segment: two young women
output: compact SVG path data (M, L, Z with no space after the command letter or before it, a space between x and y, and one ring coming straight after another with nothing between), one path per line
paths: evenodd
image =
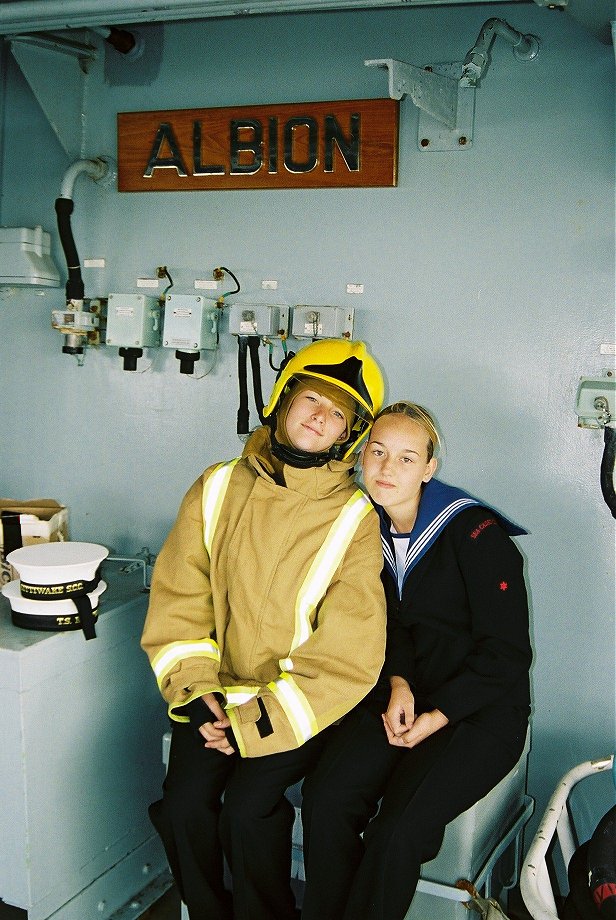
M416 404L397 403L378 414L363 454L363 479L379 515L385 565L382 574L388 611L386 661L375 689L329 734L323 754L303 786L303 816L306 883L302 920L403 920L415 892L421 864L437 855L447 823L488 793L516 764L522 752L528 726L530 647L522 555L508 535L524 532L470 496L435 479L438 434L428 413Z
M142 642L174 721L169 766L162 798L149 809L191 920L289 920L296 915L290 886L292 809L283 792L306 773L303 813L307 883L303 914L304 920L401 920L412 898L421 862L437 854L445 824L492 788L518 760L526 733L530 652L521 558L498 515L462 493L434 480L437 436L429 416L417 407L392 406L376 421L364 454L364 479L377 511L353 483L355 452L382 405L384 381L362 342L324 341L307 346L284 368L265 411L269 424L252 433L241 458L208 468L187 493L175 524L157 559ZM223 885L223 851L233 875L233 904ZM384 668L386 596L388 609L387 650ZM378 817L369 824L385 791Z

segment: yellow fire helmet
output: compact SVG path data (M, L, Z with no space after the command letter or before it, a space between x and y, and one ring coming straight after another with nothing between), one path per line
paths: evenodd
M356 404L356 418L345 443L334 445L323 458L319 457L320 463L324 463L331 459L345 459L354 453L369 430L373 421L383 402L384 394L384 382L380 369L363 342L343 339L322 339L308 345L290 359L281 372L274 386L268 405L264 408L263 415L273 421L271 432L275 432L275 416L282 399L298 379L313 378L327 383L350 395Z

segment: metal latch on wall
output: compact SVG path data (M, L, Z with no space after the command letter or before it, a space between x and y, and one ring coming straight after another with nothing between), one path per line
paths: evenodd
M380 59L366 60L364 65L385 68L389 70L389 97L399 100L407 94L419 109L418 144L421 151L438 151L464 149L472 146L474 124L475 90L489 63L489 51L497 34L511 43L515 57L521 61L535 60L539 50L539 41L536 36L519 32L500 19L492 18L485 22L473 47L462 62L446 63L419 67L393 59Z

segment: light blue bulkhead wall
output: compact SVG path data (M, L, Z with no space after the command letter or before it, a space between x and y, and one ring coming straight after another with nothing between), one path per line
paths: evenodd
M441 477L486 499L531 531L517 541L527 559L534 649L534 728L528 787L537 800L536 820L561 773L578 762L607 754L614 749L614 523L600 493L601 434L578 428L574 406L578 377L597 374L613 359L600 355L600 344L614 342L614 49L601 44L566 15L529 5L423 8L224 19L141 28L146 41L163 36L162 63L147 82L104 80L104 50L86 80L84 156L116 155L116 112L380 97L387 96L387 72L364 66L364 59L393 57L420 65L463 60L485 20L495 15L542 39L538 60L520 64L503 38L494 41L491 64L477 92L473 149L442 153L420 152L417 145L418 110L408 98L401 103L399 185L388 189L120 194L80 176L75 184L73 230L81 259L105 258L105 269L83 269L87 296L138 291L136 281L167 265L177 293L194 293L194 278L210 278L213 267L227 265L240 278L244 301L343 305L355 307L355 336L366 340L386 371L389 399L409 397L432 409L445 437ZM0 364L2 369L0 494L16 498L53 497L69 505L72 539L101 542L119 554L160 548L185 490L206 465L241 451L235 431L237 405L236 344L223 317L217 362L204 355L193 378L181 375L173 352L161 349L140 360L137 373L124 372L115 349L89 350L83 367L61 353L62 337L50 328L50 310L64 305L64 291L0 290ZM14 61L7 55L1 223L50 229L64 284L66 268L58 243L53 205L69 161ZM581 819L591 829L613 794L605 775L578 799ZM262 352L265 394L274 380ZM364 284L364 295L346 294L349 281ZM264 292L262 279L279 281L278 291Z

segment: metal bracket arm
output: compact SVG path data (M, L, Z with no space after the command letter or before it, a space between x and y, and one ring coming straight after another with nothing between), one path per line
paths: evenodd
M97 49L90 44L52 33L36 33L11 35L10 42L38 47L77 58L83 71L87 72L90 62L97 60Z
M389 69L389 98L400 100L406 93L410 96L415 105L452 129L456 126L458 98L458 81L450 77L394 59L374 59L364 61L366 66L374 66Z

